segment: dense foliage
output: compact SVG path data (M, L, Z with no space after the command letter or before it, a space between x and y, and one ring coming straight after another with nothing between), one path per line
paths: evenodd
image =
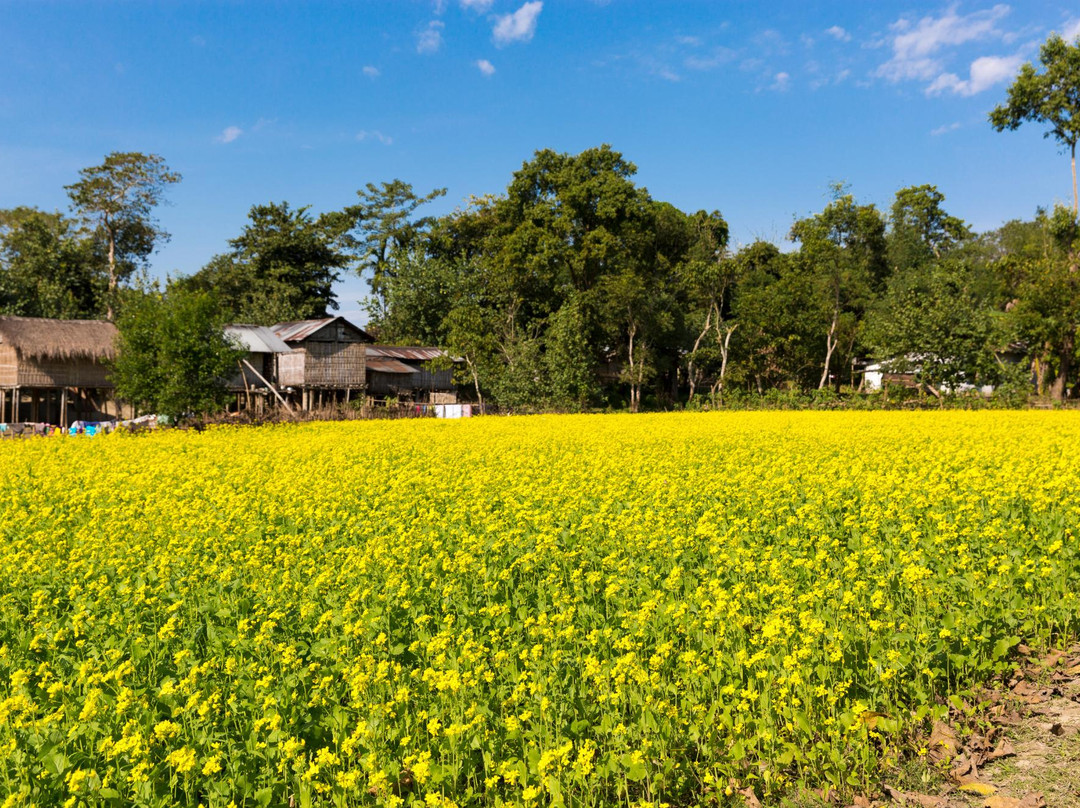
M731 792L751 787L769 803L801 786L862 792L918 747L907 734L942 714L944 701L1007 668L1012 646L1075 637L1080 609L1080 482L1073 456L1080 425L1071 413L696 414L328 424L0 444L0 804L243 806L737 804Z
M227 381L240 371L239 362L247 353L228 340L223 330L225 322L214 299L205 292L193 291L181 285L170 283L163 293L154 287L141 294L132 294L117 323L118 331L117 358L111 363L110 374L119 396L143 412L152 412L174 418L213 412L222 408L227 395Z

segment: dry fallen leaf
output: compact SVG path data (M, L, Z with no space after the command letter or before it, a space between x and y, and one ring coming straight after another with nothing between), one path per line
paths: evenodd
M997 748L989 752L986 756L985 761L992 761L1015 755L1016 753L1014 748L1009 740L1005 739L999 744Z
M744 805L748 808L762 808L762 805L752 788L748 787L737 792L743 797Z
M958 742L956 733L952 728L940 721L935 721L928 744L928 755L931 760L935 764L951 760L955 757L958 749Z

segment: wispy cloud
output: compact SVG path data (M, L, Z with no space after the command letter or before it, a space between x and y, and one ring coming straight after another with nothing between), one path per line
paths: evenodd
M437 52L441 47L443 42L442 35L442 31L445 26L444 23L438 20L431 20L426 27L417 32L417 40L416 49L419 54L428 54Z
M851 35L842 27L838 25L834 25L824 31L825 34L839 41L846 42L851 41Z
M932 80L945 70L941 55L943 50L970 42L1004 38L997 25L1010 11L1009 5L999 4L989 9L978 11L965 15L958 14L954 5L939 17L925 16L916 23L907 18L901 18L890 26L893 56L876 70L876 75L893 82L904 80Z
M360 130L356 136L356 140L361 142L368 141L377 141L384 145L392 145L394 139L378 130Z
M972 96L1013 77L1023 62L1022 56L986 56L978 58L970 64L969 79L960 79L955 73L942 73L926 89L927 95L937 95L947 91L961 96Z
M214 139L217 142L225 144L230 143L238 139L243 134L243 130L237 126L228 126Z
M460 4L462 8L482 13L488 11L493 4L493 0L460 0Z
M475 62L476 66L483 75L489 77L495 74L496 69L490 61L485 59L480 59Z
M375 66L367 65L362 68L362 72L364 76L374 79L381 75L381 71Z
M958 122L953 122L953 123L942 125L930 131L930 135L935 137L943 135L961 128L961 124Z
M493 29L493 38L496 44L501 47L517 42L526 42L532 39L536 31L538 19L543 7L541 0L533 0L527 2L514 12L496 17Z
M1071 43L1080 35L1080 16L1067 21L1063 27L1062 37L1067 41Z
M773 82L770 86L771 90L782 92L787 91L790 87L790 75L786 72L781 71L775 74L773 78Z
M207 44L206 40L203 36L199 35L193 35L190 40L191 44L197 47L203 47Z

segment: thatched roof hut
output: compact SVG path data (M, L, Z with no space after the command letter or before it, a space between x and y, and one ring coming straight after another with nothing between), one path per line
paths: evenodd
M105 362L115 358L117 329L111 322L91 320L69 320L0 316L0 386L32 388L60 388L64 387L105 388L113 387L106 377Z

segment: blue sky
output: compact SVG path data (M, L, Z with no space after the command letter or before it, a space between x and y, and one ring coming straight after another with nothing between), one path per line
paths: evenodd
M685 210L719 209L729 221L736 245L762 238L782 242L794 218L822 208L831 182L846 181L857 198L887 208L897 188L931 182L946 194L948 210L984 230L1072 196L1067 158L1032 124L1015 133L995 133L985 121L1021 62L1032 59L1049 32L1080 34L1080 8L1063 2L987 3L718 2L659 0L404 0L377 2L69 2L0 0L0 208L24 204L50 209L67 207L63 187L112 150L160 153L184 178L159 216L174 238L152 258L155 275L194 272L241 230L251 204L285 200L321 211L344 207L365 183L402 178L420 190L449 189L431 212L447 212L470 196L500 191L537 148L572 152L608 142L636 164L641 185ZM353 277L338 285L342 312L358 318L364 283Z

